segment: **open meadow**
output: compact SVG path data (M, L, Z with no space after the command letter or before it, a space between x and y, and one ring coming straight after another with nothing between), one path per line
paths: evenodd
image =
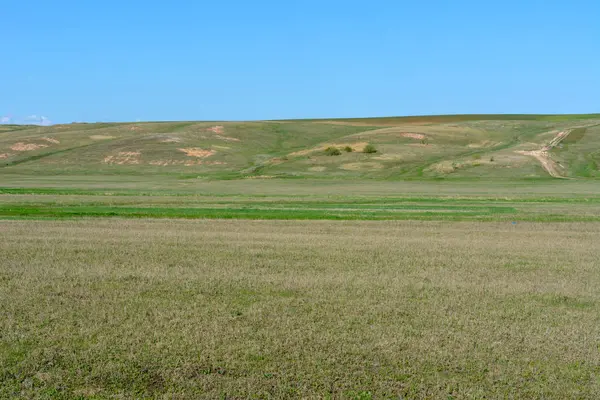
M462 116L299 121L103 124L72 124L47 127L0 126L0 398L47 399L329 398L334 399L422 398L441 399L598 399L600 390L600 116L519 116Z
M82 219L62 221L3 221L0 235L1 269L1 397L42 398L354 398L597 398L600 393L599 369L600 305L600 279L597 247L600 223L527 223L399 221L295 221Z

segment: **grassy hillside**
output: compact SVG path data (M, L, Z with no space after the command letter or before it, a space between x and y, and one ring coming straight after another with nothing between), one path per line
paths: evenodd
M4 175L40 176L47 175L143 175L215 178L342 178L408 179L447 178L596 178L600 176L600 115L469 115L248 122L173 122L74 124L49 126L0 126L0 173ZM364 149L370 144L376 152L365 154ZM562 134L566 135L549 148L549 143Z

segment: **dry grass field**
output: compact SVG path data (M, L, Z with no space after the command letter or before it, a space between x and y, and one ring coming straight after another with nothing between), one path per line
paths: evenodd
M418 221L298 221L82 219L68 220L2 220L0 224L0 398L33 399L327 398L335 399L424 398L438 399L495 398L596 399L600 397L600 222L539 223Z

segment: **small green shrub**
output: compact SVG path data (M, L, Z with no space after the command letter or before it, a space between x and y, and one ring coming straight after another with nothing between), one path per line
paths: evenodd
M476 154L471 157L475 160L477 160L481 159L481 155L477 154Z
M325 149L325 154L329 156L336 156L341 155L341 151L338 148L334 147L329 147Z
M345 146L344 149L345 152L349 152L348 153L353 151L352 147L348 146Z
M490 162L494 162L495 160L493 156L490 158Z
M370 154L372 153L376 153L377 151L377 150L372 144L368 144L364 147L363 152L364 153Z

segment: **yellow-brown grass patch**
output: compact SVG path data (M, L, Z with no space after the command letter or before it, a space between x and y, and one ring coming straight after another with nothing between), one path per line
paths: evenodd
M141 152L133 151L128 152L120 152L116 155L106 156L103 161L105 163L110 164L125 165L123 164L135 165L140 164L139 156L141 155Z

